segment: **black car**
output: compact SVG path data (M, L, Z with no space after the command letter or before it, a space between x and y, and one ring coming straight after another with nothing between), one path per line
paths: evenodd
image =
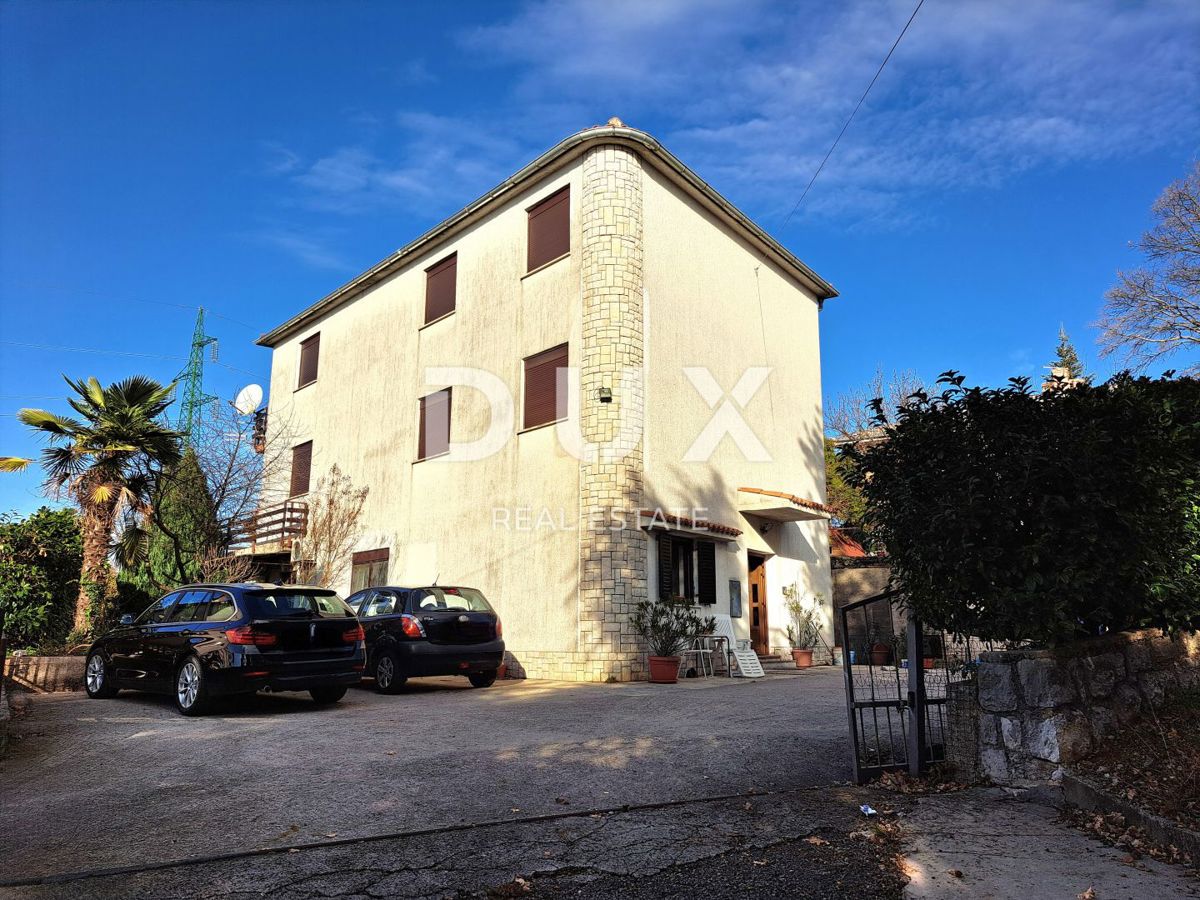
M504 652L501 621L481 592L470 587L406 587L382 586L369 588L352 595L347 602L358 615L366 635L367 647L367 674L373 677L377 689L385 693L396 693L410 676L465 675L474 687L488 687L495 682Z
M260 691L308 691L318 704L337 703L349 686L360 681L365 665L365 636L352 609L332 591L303 586L283 586L264 584L190 585L163 596L138 617L124 616L119 627L96 640L86 656L85 687L90 698L109 698L124 688L172 694L180 712L186 715L201 715L215 696Z

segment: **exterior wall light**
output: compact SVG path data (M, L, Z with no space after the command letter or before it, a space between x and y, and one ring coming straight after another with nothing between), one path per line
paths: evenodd
M611 403L613 399L612 390L608 387L599 387L597 394L600 403Z

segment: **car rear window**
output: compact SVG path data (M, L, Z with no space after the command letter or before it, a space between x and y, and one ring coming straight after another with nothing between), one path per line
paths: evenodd
M490 612L492 608L480 591L470 588L446 588L430 587L414 591L412 605L415 610L436 610Z
M352 617L355 613L336 593L328 592L290 591L286 590L248 593L247 597L253 616L259 618L280 618L296 616L340 617Z

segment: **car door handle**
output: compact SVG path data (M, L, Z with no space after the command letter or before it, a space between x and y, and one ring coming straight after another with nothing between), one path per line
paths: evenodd
M197 633L190 629L185 629L181 631L181 635L186 636L190 636Z

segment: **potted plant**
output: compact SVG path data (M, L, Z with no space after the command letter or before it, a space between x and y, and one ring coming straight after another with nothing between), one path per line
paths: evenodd
M800 599L798 586L784 587L783 593L787 601L786 606L791 621L787 628L787 637L792 648L791 652L796 668L806 668L812 666L813 649L820 638L820 628L816 604L810 606Z
M715 619L701 620L694 610L690 601L681 597L651 601L640 602L629 620L634 628L647 643L649 652L649 682L654 683L669 684L677 681L680 662L680 654L689 638L712 631L715 626Z

